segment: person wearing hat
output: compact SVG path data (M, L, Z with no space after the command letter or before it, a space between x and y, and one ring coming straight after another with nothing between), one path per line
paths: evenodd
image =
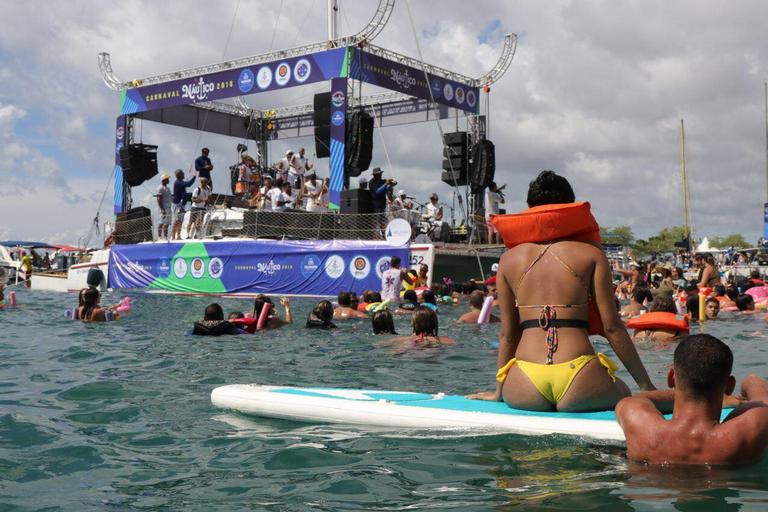
M168 228L171 222L171 208L173 196L171 191L168 186L171 177L167 174L161 174L161 184L157 191L156 197L160 213L159 217L158 232L158 238L168 238Z
M195 168L200 178L207 178L209 186L212 190L213 185L210 172L213 170L213 166L209 157L209 149L204 147L201 151L201 155L195 160Z
M188 180L184 181L184 171L177 168L174 174L176 178L173 188L173 194L172 207L174 218L172 237L175 240L179 240L183 220L186 213L185 206L188 200L189 194L186 189L193 184L197 177L195 174Z
M374 213L381 213L385 212L386 206L387 189L392 187L394 182L391 180L385 180L382 178L383 172L380 167L375 167L372 171L373 177L368 184L368 188L371 193Z
M429 224L438 225L442 222L443 216L443 211L442 207L438 202L438 196L435 192L430 195L430 202L426 206L426 214L427 220L431 223Z

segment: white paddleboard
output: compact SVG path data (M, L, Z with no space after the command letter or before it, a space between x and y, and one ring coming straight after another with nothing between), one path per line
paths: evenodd
M502 402L470 400L461 396L392 391L327 388L303 388L246 384L220 386L211 392L212 405L253 415L314 423L339 423L390 428L459 429L478 432L503 432L531 435L564 434L605 441L624 441L624 434L616 421L614 411L582 413L540 412L512 409Z

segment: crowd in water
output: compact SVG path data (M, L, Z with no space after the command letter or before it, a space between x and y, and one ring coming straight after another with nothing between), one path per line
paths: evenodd
M614 410L626 437L629 458L652 463L711 464L742 464L760 461L768 443L768 382L752 374L741 383L740 393L732 376L733 354L725 343L707 334L690 334L690 322L716 320L723 310L741 315L765 309L768 304L768 287L757 272L748 278L724 280L711 254L694 255L688 272L667 262L632 263L626 268L609 263L600 243L600 230L587 202L577 202L569 181L551 171L543 171L530 185L527 198L529 209L518 214L498 216L491 219L508 248L486 281L455 284L449 278L429 286L429 269L424 265L417 270L401 268L399 258L391 257L390 268L382 272L381 290L339 292L336 304L323 299L314 306L303 325L308 329L333 330L338 322L370 320L372 332L384 336L397 352L453 344L456 340L439 333L439 310L468 304L468 310L458 320L464 323L500 321L495 389L467 395L473 399L505 402L508 406L522 410L572 412ZM242 334L275 329L294 323L289 298L281 298L282 313L267 295L258 295L250 311L225 313L219 304L210 304L191 332L196 335ZM649 339L676 345L666 384L671 390L659 390L649 376L634 342ZM596 353L590 335L603 335L640 390L635 396L617 374L618 364L602 353ZM101 308L96 290L83 290L77 316L84 321L103 321L109 308ZM411 333L399 336L395 329L394 315L411 315ZM730 407L735 409L721 422L722 409ZM671 420L662 415L673 411Z

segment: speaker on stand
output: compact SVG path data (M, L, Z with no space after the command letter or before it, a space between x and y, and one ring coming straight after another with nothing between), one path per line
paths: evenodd
M330 110L331 92L314 94L313 105L313 118L314 130L315 152L316 158L325 158L330 157Z
M120 149L119 153L124 180L129 186L134 187L143 183L158 174L157 155L157 150L158 146L141 144L131 144Z

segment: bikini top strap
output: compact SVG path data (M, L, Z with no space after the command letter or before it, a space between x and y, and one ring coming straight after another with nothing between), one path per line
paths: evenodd
M551 248L552 244L548 244L539 254L528 266L519 279L516 288L519 290L522 283L525 278L529 272L543 257L548 251Z
M577 279L581 282L585 289L589 298L591 298L591 292L589 284L582 276L563 260L554 252L548 253L553 257L567 270Z
M553 251L548 250L557 242L553 242L545 246L545 247L533 261L528 266L519 279L516 287L519 293L521 283L532 268L547 254L551 255L564 268L568 271L582 284L586 291L588 297L588 301L591 300L592 295L589 283L583 279L581 275L577 272ZM530 306L521 306L516 302L516 307L539 307L538 305ZM574 305L562 305L558 307L577 307Z

